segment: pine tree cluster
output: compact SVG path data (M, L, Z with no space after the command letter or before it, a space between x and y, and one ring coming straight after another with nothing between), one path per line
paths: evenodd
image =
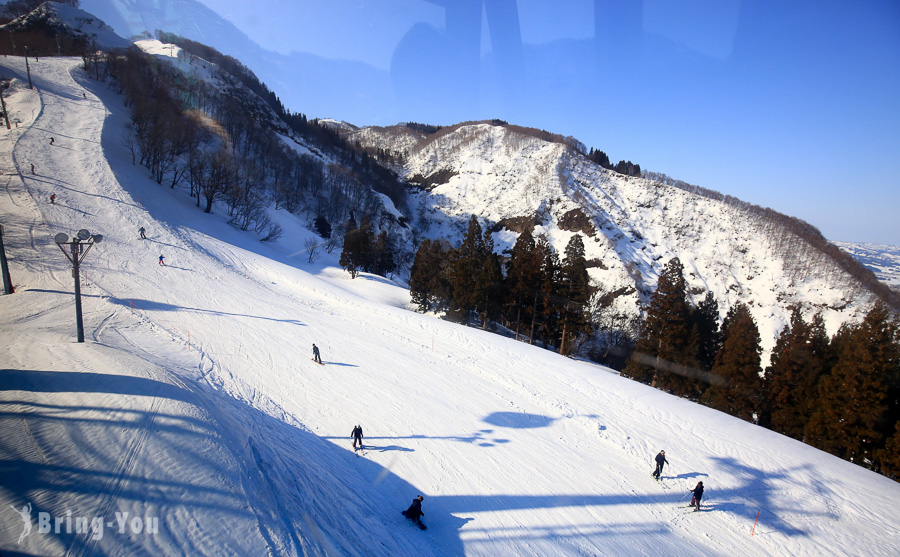
M649 304L635 352L621 374L679 396L683 396L799 440L895 479L900 479L900 323L883 302L876 303L860 324L846 324L829 340L821 314L815 314L807 322L798 306L793 308L790 323L779 335L768 368L761 369L760 334L748 306L740 302L730 309L719 328L717 303L710 293L696 308L688 302L682 265L676 257L665 266Z
M585 260L583 239L577 234L568 242L562 262L545 240L535 241L530 231L521 233L503 270L500 258L495 252L490 230L484 231L474 215L469 222L467 233L459 246L455 247L444 241L424 240L417 251L410 276L410 289L413 302L420 311L443 312L448 320L468 324L476 320L483 328L504 327L518 338L526 336L531 343L539 343L565 354L571 353L590 334L589 304L592 293Z

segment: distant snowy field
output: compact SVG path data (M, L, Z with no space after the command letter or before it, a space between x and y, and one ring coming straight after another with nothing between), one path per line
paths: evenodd
M874 272L878 279L896 289L900 289L900 247L887 245L868 243L836 242L831 242L852 255L867 268Z
M271 246L228 225L220 208L205 216L181 190L154 183L121 144L129 116L111 87L86 79L76 58L43 58L30 66L36 89L27 89L22 58L0 58L0 72L15 79L5 96L14 128L0 128L0 221L16 294L0 297L0 422L0 553L44 555L572 555L900 555L900 484L777 434L620 377L605 368L410 311L408 292L382 277L363 275L354 281L336 266L336 253L309 265L302 243L311 236L291 214L276 213L286 235ZM82 227L106 237L85 256L82 274L86 343L75 343L72 269L51 239L58 231L71 235ZM428 531L414 529L399 513L421 492ZM702 479L707 489L700 514L685 509L687 491ZM357 457L350 448L349 431L359 422L366 432L367 454ZM664 448L671 463L658 484L650 477L653 455ZM325 367L310 362L312 342L321 347ZM138 239L139 226L145 226L149 240Z

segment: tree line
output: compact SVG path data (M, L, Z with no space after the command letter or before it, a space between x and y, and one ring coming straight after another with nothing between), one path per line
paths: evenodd
M779 335L768 366L762 370L759 331L748 306L740 302L731 308L718 327L718 305L710 293L696 307L688 302L682 265L676 257L668 262L659 278L657 289L651 297L635 349L622 375L703 404L799 440L847 460L900 480L900 322L884 302L877 302L860 323L846 323L829 339L821 313L806 318L799 307L793 307L790 322Z
M529 229L521 233L504 265L494 250L494 243L490 229L483 231L477 217L471 216L467 231L459 246L454 246L444 240L424 240L416 252L409 280L412 301L420 312L442 312L451 321L467 324L478 324L484 329L494 330L501 327L517 338L524 338L564 354L574 353L590 335L590 302L593 291L589 281L582 237L579 233L572 236L561 258L544 238L535 239Z
M362 154L356 152L332 131L300 114L285 112L279 101L243 65L200 44L182 39L184 45L224 62L237 75L189 52L180 54L183 62L204 67L215 77L215 86L135 48L84 57L86 70L100 79L112 78L131 111L131 127L121 141L131 154L133 163L144 165L154 180L171 188L183 187L196 202L196 206L208 214L218 202L226 208L230 223L243 230L254 230L264 240L274 240L282 234L281 227L269 217L269 207L282 208L316 222L317 231L342 238L352 213L365 217L378 228L395 230L406 226L405 219L387 212L374 190L390 193L401 211L405 209L405 190L397 177ZM305 138L307 148L291 148L286 137ZM162 38L177 39L163 32Z

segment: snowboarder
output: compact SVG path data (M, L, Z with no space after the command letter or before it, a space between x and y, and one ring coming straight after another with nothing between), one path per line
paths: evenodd
M320 357L320 353L318 348L314 343L313 346L313 352L314 356L313 360L318 363L324 365Z
M354 450L357 450L357 443L360 450L363 448L363 441L362 443L363 435L363 431L360 425L356 425L351 433L351 437L353 440L353 446Z
M421 516L424 516L424 512L422 511L421 506L423 499L423 495L418 495L407 510L401 512L405 517L413 521L419 528L424 530L426 527L421 521Z
M51 204L55 204L55 200L56 196L55 194L51 194L49 198Z
M160 255L159 258L159 262L158 264L162 266L165 266L164 258L163 255Z
M704 489L703 482L699 481L697 485L694 489L688 492L693 493L693 496L691 502L688 506L695 506L695 512L700 510L700 501L701 501Z
M50 145L54 145L55 139L56 138L52 137L50 139Z
M146 239L145 233L145 229L144 227L140 227L139 230L140 238L142 239Z
M653 475L655 479L659 480L663 469L664 464L668 464L665 455L665 451L661 450L659 454L655 458L656 464L656 468L652 475Z
M35 167L33 163L30 164L31 174L34 175L35 173Z

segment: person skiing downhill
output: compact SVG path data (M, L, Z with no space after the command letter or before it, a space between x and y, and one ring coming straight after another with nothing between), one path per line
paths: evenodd
M145 233L145 229L143 226L139 228L139 234L141 239L146 239Z
M688 492L693 493L693 496L691 502L688 506L695 506L695 512L700 510L700 501L701 501L704 489L703 483L701 480L694 489Z
M360 450L363 448L363 431L360 425L356 425L353 429L351 433L351 437L353 440L353 446L354 450L357 450L357 443Z
M165 266L164 257L163 255L160 255L158 264L162 266Z
M665 451L661 450L659 454L655 458L656 464L656 468L652 475L653 475L655 479L659 480L663 469L664 464L668 464L665 455Z
M323 363L320 357L320 353L318 348L315 344L311 345L313 346L314 361L320 364L324 364Z
M421 516L424 516L424 512L422 511L421 506L423 499L423 495L418 495L407 510L401 512L404 516L411 520L420 528L424 530L425 526L421 521Z

